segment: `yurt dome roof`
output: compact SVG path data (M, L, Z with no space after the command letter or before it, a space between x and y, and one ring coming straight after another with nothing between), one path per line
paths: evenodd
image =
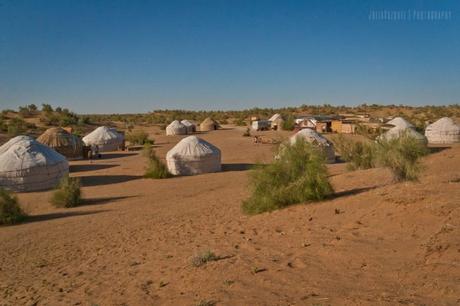
M295 143L298 137L305 139L308 142L312 143L316 142L320 145L329 146L333 144L323 136L311 129L307 128L299 131L290 138L290 140L291 144Z
M460 126L455 123L454 120L448 117L444 117L427 126L426 130L446 131L460 131Z
M54 127L48 129L36 139L39 142L45 144L51 147L77 147L75 146L81 147L83 144L82 140L77 136L70 133L62 128L58 127Z
M195 136L189 136L183 139L172 148L167 154L167 158L175 156L178 157L191 157L189 158L198 157L202 157L212 155L220 154L220 150L216 147L208 142L202 139Z
M394 127L389 130L380 136L378 137L382 137L384 139L389 140L400 137L401 135L405 133L409 136L425 142L426 142L426 137L418 132L411 128L406 128Z
M414 126L409 122L403 118L401 117L395 117L395 118L387 122L386 124L393 125L394 127L403 128L413 128Z
M105 126L101 126L95 129L95 130L84 137L83 138L84 143L88 145L95 144L102 144L121 143L123 136L117 132L114 128L110 128Z
M180 122L180 123L188 127L191 126L195 126L195 124L190 121L186 119L185 119Z

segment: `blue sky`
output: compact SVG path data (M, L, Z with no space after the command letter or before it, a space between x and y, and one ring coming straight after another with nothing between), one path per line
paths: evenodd
M44 1L0 0L0 108L16 108L20 105L48 103L67 107L79 113L110 113L143 112L161 108L202 109L236 109L252 107L276 107L312 104L354 105L363 103L427 105L460 103L460 1L439 0L431 1L283 1L255 0L163 1L71 0ZM450 11L449 20L369 20L369 12L382 10L399 11Z

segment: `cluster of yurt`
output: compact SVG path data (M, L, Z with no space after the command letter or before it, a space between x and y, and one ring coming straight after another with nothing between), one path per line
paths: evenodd
M186 135L187 133L187 127L182 123L178 120L175 120L169 124L166 128L166 135L171 135L169 136L178 135Z
M334 163L336 159L335 156L335 152L333 144L327 139L323 136L314 130L307 128L300 130L289 139L290 144L295 144L298 139L301 139L315 146L319 147L324 154L326 158L326 163Z
M207 118L201 122L200 127L200 131L208 131L217 130L219 127L219 125L217 121L213 120L214 119L207 117L209 118Z
M414 126L402 117L397 117L387 122L388 125L392 125L393 127L383 134L379 136L379 139L388 140L396 139L403 135L406 135L416 139L423 143L427 143L427 140L425 136L421 134L416 131Z
M167 152L166 159L166 163L169 171L174 175L192 175L213 172L217 172L221 170L221 153L218 148L206 141L195 136L188 136L175 145L171 150Z
M114 151L123 146L124 140L124 135L116 131L116 129L107 127L106 126L102 126L95 129L94 131L83 137L83 141L86 146L98 146L100 152Z
M0 186L13 191L21 192L36 191L54 188L64 176L68 174L69 166L66 157L57 152L48 146L43 144L28 136L18 136L11 139L0 147Z
M48 146L64 156L69 160L74 159L79 159L83 157L83 150L84 144L82 140L77 136L68 132L64 129L59 127L50 128L37 138L37 141Z
M427 139L430 144L452 144L460 142L460 126L455 123L452 119L447 117L443 117L437 121L427 126L425 130L425 135Z

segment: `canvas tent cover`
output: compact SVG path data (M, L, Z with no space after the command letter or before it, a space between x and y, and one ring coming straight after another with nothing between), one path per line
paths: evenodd
M453 119L446 117L444 117L426 127L425 134L429 143L436 144L449 144L456 143L460 142L460 126L455 123Z
M401 117L395 117L395 118L387 122L387 124L392 125L395 127L406 129L404 128L414 128L414 126L409 122L403 118Z
M196 131L196 125L192 122L188 120L184 119L186 120L182 120L181 123L186 127L187 133L188 134L190 134Z
M82 156L83 141L79 137L68 132L62 128L50 128L37 138L37 141L48 146L52 148L69 159L81 158Z
M290 143L293 144L300 138L308 142L321 148L325 155L328 163L335 163L335 152L333 144L327 139L320 134L313 130L308 128L299 131L290 138Z
M221 153L218 148L202 139L195 136L190 136L183 139L174 147L166 155L167 166L170 172L175 175L191 175L212 172L217 172L221 170Z
M65 157L49 147L27 136L16 136L0 147L0 186L17 192L28 191L35 191L53 188L58 184L62 177L68 174L69 168L68 163Z
M424 143L428 142L425 136L419 133L412 128L401 128L396 126L392 128L383 134L379 136L380 139L389 140L391 140L397 138L406 133L407 133L407 135L416 139L423 143Z
M216 130L218 127L218 123L214 120L208 117L200 124L200 131L205 131Z
M122 134L118 133L114 128L109 128L105 126L102 126L95 129L94 131L83 137L83 141L87 146L96 145L99 147L100 152L117 150L119 146L123 143L124 138Z
M177 120L175 120L169 124L166 128L166 135L183 135L187 134L187 127L183 124Z

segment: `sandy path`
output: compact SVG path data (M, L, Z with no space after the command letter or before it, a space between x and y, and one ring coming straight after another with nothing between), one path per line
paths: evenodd
M87 161L72 162L73 175L83 177L85 197L90 199L88 204L74 209L55 209L48 202L49 192L20 194L21 203L34 216L31 222L15 226L0 228L0 305L195 305L201 300L213 300L219 305L307 305L370 304L393 305L397 303L451 305L460 303L460 182L460 147L442 151L426 158L426 169L420 183L393 184L387 171L380 169L345 172L343 163L329 166L332 182L339 195L331 200L309 205L299 205L272 213L249 217L240 213L240 202L247 197L247 166L258 161L269 161L272 149L270 145L253 145L252 139L241 137L242 129L212 132L201 136L221 148L226 172L162 180L148 180L141 177L146 161L138 154L115 153L90 165ZM208 249L225 258L197 268L191 265L191 257ZM181 138L177 137L155 136L158 154L162 156Z

